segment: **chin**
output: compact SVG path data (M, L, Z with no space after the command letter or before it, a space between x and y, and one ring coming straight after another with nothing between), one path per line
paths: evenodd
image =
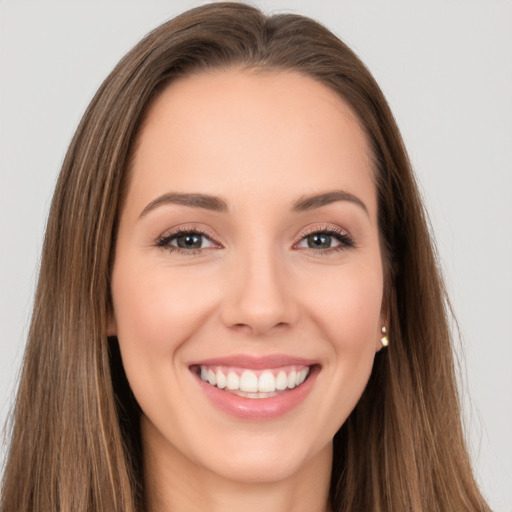
M196 453L196 462L211 472L230 481L242 483L269 483L287 480L298 474L319 460L326 461L325 456L331 461L332 441L329 437L313 439L309 437L310 432L301 432L290 433L289 428L284 431L279 428L273 430L267 426L263 432L249 432L243 428L230 434L229 439L223 439L219 435L218 442L210 443L210 450L204 449ZM211 451L211 445L220 447Z
M298 450L291 453L284 453L280 450L271 451L265 450L244 450L237 454L214 461L207 465L210 471L227 480L239 483L275 483L289 479L301 472L301 468L307 467L315 456L302 453Z

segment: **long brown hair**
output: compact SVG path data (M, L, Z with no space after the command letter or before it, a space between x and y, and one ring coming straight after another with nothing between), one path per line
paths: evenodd
M68 150L51 205L30 332L13 419L12 440L3 482L1 508L8 512L51 511L115 511L132 512L145 510L139 426L140 412L127 383L115 339L106 340L107 320L111 307L109 280L116 235L116 226L137 133L151 102L173 79L200 71L231 67L291 70L307 75L334 89L355 111L372 147L379 206L379 223L386 268L385 299L390 319L390 347L377 355L367 388L353 412L334 438L334 457L330 498L333 511L489 511L474 482L462 432L447 314L447 301L421 201L404 145L384 96L366 67L344 43L315 21L293 14L266 16L255 8L240 3L214 3L188 11L151 32L122 59L100 88L85 113Z

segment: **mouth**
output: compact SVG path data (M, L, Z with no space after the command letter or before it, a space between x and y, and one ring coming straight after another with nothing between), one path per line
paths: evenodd
M199 365L191 369L201 380L218 389L242 397L252 399L260 399L271 398L289 390L293 389L303 384L310 373L311 367L302 365L292 365L275 368L261 369L257 370L222 366Z
M310 392L321 369L320 365L313 361L276 356L263 358L252 358L234 356L229 358L203 361L190 365L190 369L203 392L214 405L223 412L244 420L270 420L281 416L299 406Z

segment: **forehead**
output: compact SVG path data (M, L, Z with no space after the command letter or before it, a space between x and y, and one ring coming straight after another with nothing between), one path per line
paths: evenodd
M373 192L373 177L370 152L366 137L355 114L344 100L326 85L296 72L229 69L196 74L173 82L153 102L142 127L134 154L130 189L135 189L149 200L150 196L168 191L156 188L163 187L183 192L196 191L221 196L239 191L258 191L259 197L271 188L279 188L297 196L304 193L321 192L325 189L341 188L364 195ZM371 208L374 198L365 197Z

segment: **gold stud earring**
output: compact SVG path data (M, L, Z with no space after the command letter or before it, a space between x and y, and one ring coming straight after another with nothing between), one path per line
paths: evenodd
M382 347L387 347L389 344L389 340L387 336L387 330L385 326L384 325L381 329L381 332L383 336L380 340Z

